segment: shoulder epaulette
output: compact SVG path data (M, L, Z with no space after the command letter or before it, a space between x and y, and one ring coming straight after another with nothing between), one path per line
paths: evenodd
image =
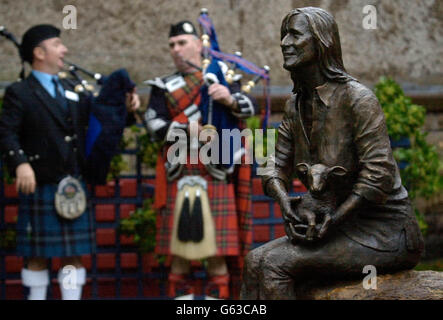
M151 86L155 86L161 89L166 89L166 83L167 83L176 78L180 76L177 72L173 74L161 77L157 77L153 79L148 79L150 80L143 81L143 83Z

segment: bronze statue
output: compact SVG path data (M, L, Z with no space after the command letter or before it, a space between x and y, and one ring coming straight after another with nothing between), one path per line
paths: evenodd
M287 101L284 118L280 126L275 156L268 161L267 172L263 177L263 186L266 194L275 199L280 205L287 235L257 248L249 253L245 263L241 295L242 299L295 299L297 284L308 279L355 276L363 278L362 269L367 265L375 266L378 274L413 268L419 261L423 248L423 240L406 191L401 182L397 165L392 155L383 112L374 93L348 74L343 66L338 28L334 18L321 8L307 7L291 10L283 20L281 28L281 47L284 60L284 68L290 72L294 85L292 97ZM288 188L295 173L309 190L303 199L288 196ZM325 176L333 167L336 174Z

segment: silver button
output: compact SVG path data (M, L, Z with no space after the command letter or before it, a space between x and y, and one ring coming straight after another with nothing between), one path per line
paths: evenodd
M10 150L9 153L10 156L12 156L16 153L12 150Z
M65 136L64 140L66 141L64 142L69 142L73 139L69 136Z
M29 161L33 161L34 159L34 157L30 156L29 159Z
M37 156L36 154L34 158L37 160L39 159L39 155L37 153Z
M18 152L21 156L24 152L21 148Z

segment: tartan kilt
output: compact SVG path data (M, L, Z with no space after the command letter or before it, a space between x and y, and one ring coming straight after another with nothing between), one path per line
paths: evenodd
M45 258L56 257L69 257L90 254L95 243L92 221L88 205L85 213L76 219L72 220L62 219L56 212L54 202L54 198L57 188L57 184L46 184L37 187L35 193L28 195L20 194L19 212L17 223L17 254L26 257L41 257ZM86 193L85 183L81 183Z
M170 243L173 227L174 209L177 192L177 182L181 177L189 175L201 175L208 183L208 195L211 211L215 226L217 251L215 256L236 256L241 253L239 229L239 223L237 215L234 184L223 181L216 180L209 175L202 164L194 165L186 164L182 174L179 178L172 182L168 182L167 189L167 202L166 207L158 211L157 216L156 254L170 255Z

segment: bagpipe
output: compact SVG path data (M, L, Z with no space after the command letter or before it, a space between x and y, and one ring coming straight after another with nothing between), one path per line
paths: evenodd
M269 115L269 67L260 68L243 58L239 51L232 55L221 52L213 23L209 17L207 9L202 9L198 21L201 27L202 53L202 62L200 67L187 62L192 67L202 72L204 84L201 89L201 97L199 107L203 129L215 130L219 137L223 137L223 130L241 130L239 118L233 115L224 105L212 100L208 93L208 88L216 83L229 87L243 77L238 71L252 74L253 78L240 88L240 94L248 95L260 80L264 80L265 84L266 105L262 114L262 126L266 128ZM212 256L216 253L217 244L214 223L209 202L207 182L202 176L182 176L177 182L177 194L174 209L174 220L170 247L171 253L189 260L206 258ZM236 208L239 219L239 236L243 249L247 251L251 243L252 235L249 228L251 223L250 216L252 205L250 197L251 191L251 166L240 166L237 173L235 195ZM217 180L226 181L227 175L234 172L234 164L240 164L242 151L246 151L233 135L229 135L229 140L218 144L219 165L205 164L206 169L211 176ZM224 155L229 149L229 159ZM159 199L157 208L161 208Z
M230 84L235 81L244 77L238 71L255 76L240 88L244 94L249 94L253 88L257 85L260 80L263 80L263 85L265 100L265 106L262 110L262 127L266 130L268 121L270 114L270 78L269 74L270 70L269 66L258 67L253 63L243 58L241 52L237 51L234 55L222 52L219 45L215 28L209 16L208 10L202 7L198 21L202 34L201 38L203 47L203 54L202 69L205 80L214 79L213 75L215 74L220 83ZM231 67L226 72L226 77L220 70L218 61L222 61Z
M66 82L73 87L75 92L84 96L83 101L88 104L89 111L89 119L85 145L86 167L86 171L85 175L89 183L96 184L102 184L106 183L106 179L113 156L119 152L119 146L126 123L127 119L126 94L134 91L136 85L130 78L126 69L119 69L107 76L92 72L64 59L67 69L63 70L58 74L59 78ZM12 33L9 32L4 26L0 26L0 35L13 42L17 48L21 58L21 46ZM96 82L94 86L80 75L79 71L91 78ZM20 73L20 81L25 78L24 62L22 57L22 69Z
M126 69L119 69L106 76L97 73L93 73L72 63L69 63L69 71L76 81L81 81L76 86L76 91L85 93L90 102L91 107L89 117L88 129L86 134L85 151L85 155L87 160L86 175L88 178L88 182L95 184L102 184L106 183L106 179L112 158L120 151L119 146L127 120L126 94L134 91L136 85L130 78ZM79 76L77 71L81 71L96 81L96 87L90 84Z
M97 87L90 83L80 75L78 71L79 71L88 76L96 81L96 85L102 86L106 77L99 73L94 73L83 68L65 59L64 58L64 63L67 69L59 72L58 74L59 78L64 79L72 84L74 87L75 92L80 93L92 94L94 96L98 96ZM68 78L70 74L71 78Z
M4 37L13 43L16 47L21 57L21 48L20 44L12 33L7 30L5 26L0 26L0 36L2 36ZM21 71L19 75L19 79L22 80L23 80L25 76L24 63L23 58L22 60L22 67Z
M222 137L222 130L227 129L232 130L239 129L239 125L238 118L227 112L225 107L212 101L207 92L208 87L213 83L218 83L227 86L243 78L245 74L254 76L241 87L241 93L245 94L249 94L259 81L263 80L263 90L265 105L261 112L261 127L266 130L270 113L270 78L269 74L270 68L267 66L260 68L253 63L243 58L241 53L230 54L222 52L219 45L215 28L209 16L207 8L202 8L198 20L201 30L201 37L203 49L202 56L202 65L201 69L206 86L202 87L202 99L200 105L203 127L217 131L220 137ZM220 162L225 169L232 168L232 165L239 160L234 160L234 154L238 153L240 146L234 142L234 137L230 137L230 158L227 164L225 160ZM222 155L226 147L220 144L220 150L219 154ZM224 64L227 68L227 70L222 70Z

